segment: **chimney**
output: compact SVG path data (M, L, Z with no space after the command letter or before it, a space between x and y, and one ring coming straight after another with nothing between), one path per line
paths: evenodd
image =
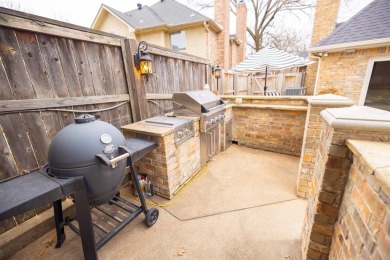
M138 10L141 10L142 8L142 4L138 3L137 4Z
M340 0L317 0L316 7L314 23L312 33L311 43L311 47L314 47L316 45L333 31L336 25L336 21L337 21L340 3Z
M214 12L215 22L222 26L222 31L217 36L217 60L219 61L219 65L224 69L229 69L230 42L229 29L230 7L230 0L214 0Z
M237 51L237 56L236 65L245 59L246 45L247 42L246 37L247 17L247 9L246 5L244 1L238 1L237 3L236 16L236 35L238 39L242 42Z
M326 37L334 30L338 16L339 8L340 4L340 0L317 0L316 6L314 23L313 27L310 47L314 47L322 40ZM317 63L307 66L305 79L306 95L313 95L314 93L316 79L319 62L315 62Z

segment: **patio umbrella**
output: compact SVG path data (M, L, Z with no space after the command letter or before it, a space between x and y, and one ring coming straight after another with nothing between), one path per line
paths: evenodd
M281 70L290 68L295 67L300 67L308 65L314 63L314 62L308 59L282 51L278 49L267 46L249 57L245 60L240 63L233 68L236 71L254 72L258 72L265 73L265 79L264 94L267 88L266 84L267 80L267 74L269 70Z

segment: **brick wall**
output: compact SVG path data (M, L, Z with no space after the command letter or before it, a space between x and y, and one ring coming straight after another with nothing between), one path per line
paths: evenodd
M352 161L352 156L345 144L346 140L350 138L360 140L371 140L383 142L390 142L390 113L385 111L366 107L355 107L326 109L320 113L324 119L321 131L321 135L315 162L314 171L312 182L312 191L309 196L302 234L302 256L312 259L324 259L328 258L335 230L334 226L339 215L340 207Z
M124 134L126 138L136 137L153 140L157 142L157 148L139 160L135 164L139 173L146 173L148 178L152 183L156 194L167 199L171 199L176 192L184 185L186 181L200 170L200 156L199 121L195 121L194 125L196 132L195 136L180 145L176 147L174 143L174 134L172 133L165 136L155 136L140 134L124 130Z
M374 57L389 56L390 60L390 46L386 47L360 50L350 53L345 52L329 53L327 57L322 57L320 72L317 89L318 92L331 87L336 88L340 95L350 98L357 104L359 100L366 72L369 59Z
M352 106L354 102L347 98L329 94L327 95L322 95L310 97L307 99L309 104L306 119L302 148L300 159L297 183L297 194L299 197L308 198L312 190L312 179L314 170L314 166L323 120L320 114L320 112L327 108L342 107Z
M222 31L217 36L217 60L219 61L219 65L224 69L229 69L229 59L230 51L229 49L230 45L229 41L230 41L229 31L230 11L230 0L214 0L214 6L215 14L214 12L215 20L218 24L222 26Z
M306 115L306 109L302 110L289 110L281 108L259 107L254 106L248 107L238 105L233 107L233 140L245 146L264 150L287 154L298 156L300 156Z
M335 27L338 15L340 0L317 0L315 16L310 46L313 47L315 46L333 31ZM315 81L317 70L318 60L316 63L307 67L305 82L306 91L308 95L312 95L314 90Z
M390 256L390 199L389 194L386 194L377 179L373 170L370 166L370 162L360 156L359 151L354 151L352 168L350 170L337 222L336 221L334 234L332 238L332 244L329 256L333 259L384 259ZM368 143L368 147L374 150L377 148L375 144ZM349 147L353 146L353 141L347 146ZM390 145L388 145L388 154L390 154ZM390 166L390 161L388 161L388 166Z
M247 42L246 37L247 17L247 9L246 4L247 3L238 1L237 3L236 22L236 34L237 38L241 41L241 45L238 47L237 54L237 58L235 62L236 65L245 59L246 45Z

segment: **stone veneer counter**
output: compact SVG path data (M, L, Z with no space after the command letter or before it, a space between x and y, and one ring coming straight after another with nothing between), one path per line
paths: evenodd
M232 140L238 144L253 148L292 155L299 156L301 151L307 108L304 98L297 99L283 98L279 101L285 100L280 104L270 103L272 104L257 103L257 101L264 101L263 98L249 99L256 102L248 102L248 98L242 98L242 103L238 104L232 103L228 106L232 108L233 127L232 134ZM240 99L235 102L241 102ZM289 103L293 100L293 104Z
M136 137L156 141L158 146L150 153L135 163L139 173L145 173L152 183L156 194L167 199L171 199L176 192L193 176L200 170L200 154L199 125L199 117L186 117L193 119L194 123L195 135L180 145L176 146L175 141L173 128L169 127L153 125L146 123L142 121L127 125L121 128L126 138Z
M350 150L361 160L365 167L368 172L375 176L379 184L385 193L390 197L390 143L379 142L358 140L347 140L347 145Z

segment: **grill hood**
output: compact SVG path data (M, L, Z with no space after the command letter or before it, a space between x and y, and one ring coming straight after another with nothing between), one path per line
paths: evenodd
M95 155L98 154L105 154L108 158L118 156L118 147L125 144L125 139L122 133L117 128L110 124L102 121L96 120L94 116L88 115L83 115L75 119L76 123L69 125L60 131L55 137L49 148L48 159L49 163L52 168L69 169L89 166L101 163Z
M182 92L174 93L172 99L174 102L178 103L187 108L198 114L211 112L209 111L221 105L226 103L216 95L210 91L206 90L197 90L199 91L194 91Z
M86 184L88 198L92 206L103 204L111 200L118 191L123 180L126 165L125 154L123 154L125 143L125 139L122 133L115 127L108 123L97 120L94 116L88 115L83 115L75 118L75 123L67 126L57 133L49 148L48 160L52 174L58 177L68 177L83 176Z

